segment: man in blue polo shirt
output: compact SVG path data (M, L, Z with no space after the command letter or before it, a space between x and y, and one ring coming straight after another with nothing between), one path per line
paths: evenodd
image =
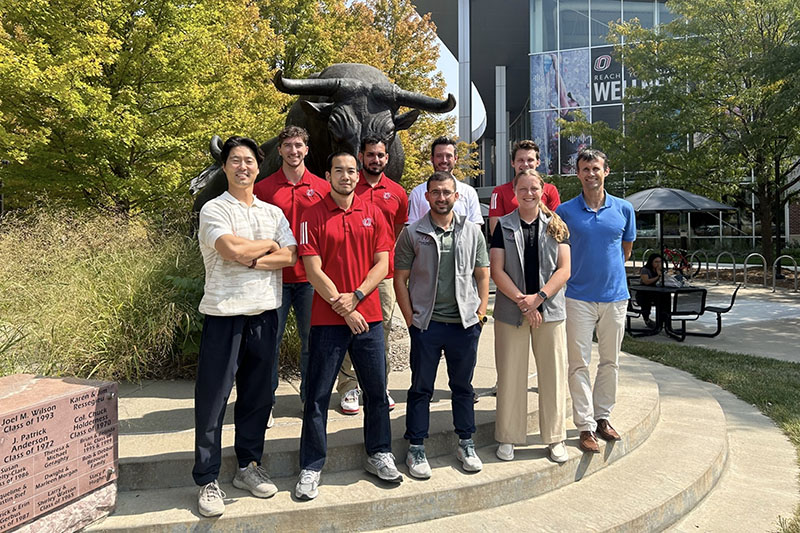
M582 194L560 205L556 211L566 223L569 229L572 248L572 268L566 291L568 366L568 382L573 405L573 420L580 433L579 447L586 452L599 453L598 435L606 441L619 440L620 436L608 422L615 403L618 375L618 360L624 329L628 294L625 264L630 255L636 234L634 210L630 203L607 193L604 188L604 181L609 172L607 156L598 150L587 149L581 151L577 156L578 178L582 185ZM595 329L598 339L599 365L593 389L588 368L590 363L593 333Z

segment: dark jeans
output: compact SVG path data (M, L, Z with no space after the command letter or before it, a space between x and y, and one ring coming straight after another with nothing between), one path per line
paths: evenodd
M300 282L298 283L284 283L282 291L282 304L278 311L277 341L275 351L275 358L271 377L273 406L275 402L275 393L278 387L278 377L280 346L282 341L290 308L294 307L297 329L301 342L300 365L301 376L300 395L301 401L305 402L306 392L306 379L309 355L309 339L311 311L314 290L312 285L308 282Z
M277 311L271 310L252 316L205 316L202 333L195 390L195 463L192 474L197 485L204 485L218 478L221 461L221 433L226 406L234 381L237 388L237 398L234 408L235 437L234 448L239 466L244 467L252 461L260 464L263 453L265 433L273 396L267 386L274 358L277 321Z
M409 329L411 342L410 363L412 374L407 404L406 432L404 436L412 444L422 444L424 438L428 437L431 398L433 393L437 370L442 350L444 351L451 393L453 424L457 434L463 439L469 439L475 431L473 388L471 383L477 358L477 350L481 329L480 324L465 328L459 323L447 323L431 321L427 330L423 331L412 325Z
M346 352L349 351L362 392L364 403L364 441L367 454L391 451L391 432L388 401L386 395L386 381L382 322L369 323L370 330L355 336L346 325L322 326L312 326L310 334L310 354L307 379L307 397L304 408L303 423L300 446L300 468L321 471L326 458L327 442L326 428L329 404L334 383Z

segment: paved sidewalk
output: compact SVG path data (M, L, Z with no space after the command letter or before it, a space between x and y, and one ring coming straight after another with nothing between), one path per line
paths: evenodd
M800 362L800 293L784 290L779 290L773 294L770 289L760 287L748 287L739 289L735 303L731 311L723 315L722 321L723 327L719 337L709 338L688 336L683 344L710 348L719 350L796 362ZM696 282L694 285L708 289L707 305L727 306L736 285ZM697 321L687 323L687 327L694 331L713 331L716 326L716 315L703 316ZM643 339L659 342L672 343L677 342L663 334Z

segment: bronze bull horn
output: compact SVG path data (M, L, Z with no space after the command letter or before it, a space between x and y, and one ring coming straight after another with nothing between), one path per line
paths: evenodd
M218 135L214 135L211 140L209 148L212 156L215 160L221 163L221 154L223 143L221 139Z
M456 105L455 97L450 93L445 101L423 95L418 93L407 91L394 85L393 88L395 104L399 106L404 106L429 112L442 113L446 113L453 110Z
M328 96L333 96L341 85L341 79L337 78L331 78L323 79L319 78L303 79L298 79L282 78L282 70L278 70L273 78L273 83L278 90L286 94L303 95Z

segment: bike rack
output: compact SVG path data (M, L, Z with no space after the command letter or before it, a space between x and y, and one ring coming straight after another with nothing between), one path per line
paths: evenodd
M798 265L796 261L792 256L788 255L781 255L774 261L772 269L773 275L772 293L776 292L776 281L777 267L780 261L785 258L791 260L794 266L794 291L797 292L798 290Z
M749 258L753 257L757 257L761 259L763 266L763 286L767 288L767 263L765 258L760 254L755 252L748 255L744 260L743 269L744 275L743 284L743 288L747 288L747 278L748 276L747 265Z
M654 251L654 249L650 248L646 248L648 249L645 249L642 255L642 266L644 266L646 262L647 258L649 254L650 253Z
M735 284L736 268L736 263L734 255L730 252L724 251L717 256L716 261L716 278L715 285L719 285L719 261L722 256L725 255L730 257L732 261L733 267L733 275L732 279Z
M703 250L696 250L690 255L689 259L690 269L693 264L694 257L698 254L702 254L705 259L706 265L706 282L708 282L710 278L710 271L707 253ZM700 263L700 267L702 270L702 260Z

